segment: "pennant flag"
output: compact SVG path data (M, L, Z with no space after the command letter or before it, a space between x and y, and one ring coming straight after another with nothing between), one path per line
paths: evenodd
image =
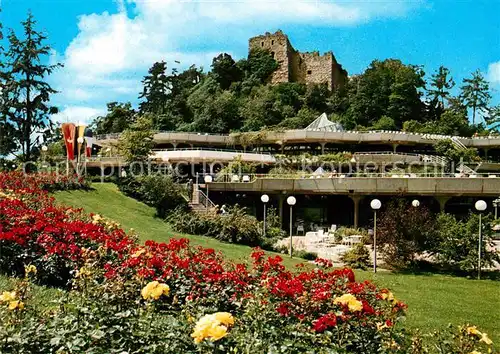
M86 126L84 125L78 125L77 128L77 148L76 153L79 157L82 147L83 143L85 142L84 137L85 130ZM83 141L82 143L78 142L78 140L82 140Z
M86 141L86 155L87 157L91 157L92 151L93 142L94 138L92 137L87 137L89 136L85 137Z
M75 142L76 126L72 123L63 123L61 127L62 132L65 143L67 154L67 156L68 160L73 161L75 157Z

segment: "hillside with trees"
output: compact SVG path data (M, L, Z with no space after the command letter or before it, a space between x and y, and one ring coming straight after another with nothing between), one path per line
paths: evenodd
M251 50L247 58L236 61L226 52L213 59L210 71L205 73L200 67L192 66L185 71L169 70L166 62L154 63L142 81L143 89L139 96L141 101L138 110L133 110L129 103L108 103L108 114L95 120L94 129L96 133L118 133L129 127L137 116L148 114L152 116L154 130L224 133L270 129L300 129L305 127L323 112L327 113L331 120L340 122L346 129L365 130L401 130L410 132L431 133L469 136L487 131L485 124L474 124L482 118L490 125L498 120L498 107L489 106L491 97L488 83L479 71L473 73L458 87L458 96L451 95L456 84L448 69L442 65L428 77L421 66L406 64L397 59L374 60L362 74L350 77L346 86L334 92L329 91L326 85L310 85L295 83L268 84L270 76L279 65L268 52L261 50ZM469 124L468 111L472 114L473 124Z

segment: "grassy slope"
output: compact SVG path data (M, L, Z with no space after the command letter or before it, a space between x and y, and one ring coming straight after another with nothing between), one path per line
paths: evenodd
M407 323L409 327L420 328L425 331L437 329L444 329L449 322L456 324L467 323L475 324L489 333L496 345L500 344L500 282L488 280L480 281L441 275L417 275L380 272L375 276L369 272L357 272L358 279L372 279L379 285L393 290L397 297L405 301L409 306ZM224 243L203 236L181 235L172 231L169 225L158 219L154 218L154 210L132 199L126 197L119 192L115 185L109 184L94 184L95 191L87 192L80 191L72 192L60 192L56 194L56 199L62 203L79 207L83 207L86 211L100 214L121 223L125 229L133 228L139 233L141 240L153 239L159 241L165 241L174 236L181 236L190 239L192 243L219 250L232 259L239 260L247 258L250 251L249 247ZM286 265L290 266L299 262L285 258Z
M141 241L151 240L160 241L166 241L173 237L185 237L193 244L215 249L223 252L225 256L237 261L247 261L251 248L246 246L224 243L209 237L182 234L173 231L169 225L160 219L154 217L155 213L154 209L133 199L123 195L114 184L104 183L96 183L92 185L95 191L81 191L59 192L55 194L56 199L63 204L81 208L90 213L91 212L107 217L120 223L125 230L134 229L139 236ZM286 266L291 266L301 262L297 260L291 260L285 257Z

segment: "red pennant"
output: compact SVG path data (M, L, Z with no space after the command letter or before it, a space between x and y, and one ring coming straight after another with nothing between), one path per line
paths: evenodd
M63 123L61 128L66 147L67 155L68 159L72 162L75 158L75 142L76 126L72 123Z

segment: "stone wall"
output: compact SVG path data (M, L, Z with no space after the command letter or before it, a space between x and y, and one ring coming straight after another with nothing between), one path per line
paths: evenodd
M271 34L267 32L263 35L254 37L249 40L249 49L261 49L269 51L269 52L278 63L279 67L273 74L270 81L273 84L292 81L290 74L290 60L293 55L294 50L289 41L287 36L281 31Z
M263 35L254 37L249 40L249 49L258 48L269 51L279 65L278 69L274 72L270 80L272 84L287 82L312 83L317 84L326 83L331 91L343 86L347 80L347 73L336 60L332 52L321 55L317 52L307 53L301 53L295 50L291 44L286 34L279 30L273 34L267 32Z

